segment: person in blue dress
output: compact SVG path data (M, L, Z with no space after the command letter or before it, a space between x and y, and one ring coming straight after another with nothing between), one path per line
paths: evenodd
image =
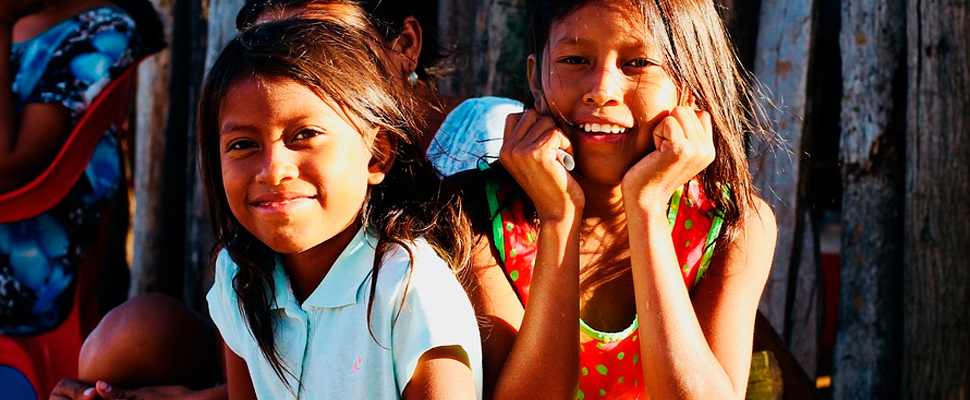
M51 163L73 128L94 100L111 81L139 60L163 46L160 21L147 0L129 0L118 5L106 0L0 0L0 87L10 87L8 95L0 96L0 193L10 192L33 180ZM38 334L57 326L64 317L72 299L72 288L78 265L92 236L99 228L102 214L123 177L121 150L113 131L108 131L100 140L83 174L71 192L54 208L35 217L0 225L0 334L13 336Z

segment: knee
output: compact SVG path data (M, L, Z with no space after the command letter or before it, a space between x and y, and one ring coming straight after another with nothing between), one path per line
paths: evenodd
M191 364L201 361L205 368L218 368L218 364L211 355L218 351L213 327L209 321L180 302L169 296L158 294L148 294L133 298L115 308L105 316L83 344L79 359L79 378L84 381L104 380L122 387L136 387L173 380L187 369L185 363Z

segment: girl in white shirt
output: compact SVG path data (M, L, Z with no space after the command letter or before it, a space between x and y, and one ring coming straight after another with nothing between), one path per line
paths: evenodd
M471 305L454 274L468 261L469 232L456 197L444 190L431 164L411 139L414 126L410 98L402 87L386 79L387 72L375 50L376 41L353 23L334 20L288 20L255 25L231 41L216 60L203 87L199 111L199 138L204 185L217 238L216 281L208 296L210 313L226 344L227 384L230 398L480 398L481 386L481 352L477 325Z

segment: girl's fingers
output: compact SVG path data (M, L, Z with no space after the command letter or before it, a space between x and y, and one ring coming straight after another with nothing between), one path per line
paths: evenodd
M513 135L515 128L518 124L522 117L523 117L524 113L511 113L506 117L504 134L503 137L503 143L507 143L511 141L511 136Z

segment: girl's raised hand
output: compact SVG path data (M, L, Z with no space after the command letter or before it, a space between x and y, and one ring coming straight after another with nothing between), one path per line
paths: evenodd
M585 200L582 190L557 157L560 149L572 155L572 146L568 139L559 129L552 118L544 115L533 109L520 114L512 114L507 117L504 140L499 159L501 163L510 173L533 201L541 221L578 215L583 209Z
M653 137L656 148L628 170L623 179L622 185L625 201L665 208L667 202L674 191L703 170L715 159L715 153L711 115L706 111L683 105L675 108L654 128Z

